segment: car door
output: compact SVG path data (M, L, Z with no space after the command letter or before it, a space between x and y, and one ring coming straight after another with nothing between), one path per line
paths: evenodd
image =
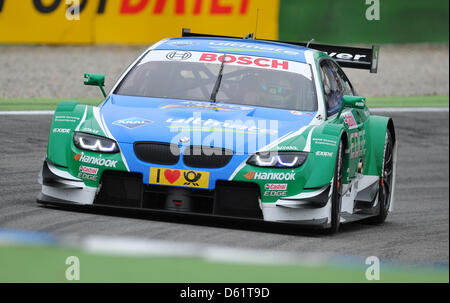
M361 152L361 147L365 141L364 137L365 133L364 129L365 117L360 114L358 109L344 109L341 115L347 134L348 139L346 151L346 157L345 161L348 165L348 170L344 170L344 177L345 183L348 183L357 176L358 168L363 164L364 153ZM342 97L344 94L353 95L355 94L350 82L338 65L333 61L329 59L325 59L320 62L320 70L322 81L324 95L324 99L327 112L327 119L333 119L342 107Z
M348 129L350 150L349 151L350 161L352 165L349 174L349 178L355 178L357 173L361 173L364 166L366 155L365 150L366 134L366 128L368 124L368 112L363 109L355 109L345 109L342 114L344 117L344 123L347 129ZM357 95L352 85L342 69L333 61L329 61L335 71L339 82L340 82L344 95Z

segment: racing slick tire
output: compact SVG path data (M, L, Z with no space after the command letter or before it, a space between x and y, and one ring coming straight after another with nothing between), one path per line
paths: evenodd
M367 223L376 224L382 224L386 220L389 210L391 201L391 197L393 182L393 170L394 166L393 145L392 136L389 130L387 130L386 135L385 144L385 148L383 160L382 175L379 182L378 200L379 206L379 214L376 216L367 219Z
M327 229L327 233L332 234L337 233L339 229L340 223L340 215L342 200L343 171L344 145L342 139L339 143L338 152L336 158L335 170L333 179L333 183L331 199L332 200L331 211L331 226Z

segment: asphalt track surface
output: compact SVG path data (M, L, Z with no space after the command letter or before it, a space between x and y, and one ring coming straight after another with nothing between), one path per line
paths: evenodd
M348 255L362 257L373 256L410 263L449 262L449 112L434 112L430 113L385 113L394 119L399 142L398 169L395 210L383 225L377 226L358 223L342 225L340 233L330 236L314 231L300 229L290 230L274 227L272 232L265 231L272 226L234 221L186 219L182 217L150 214L137 214L133 212L122 214L107 212L94 213L85 211L72 211L38 205L35 199L40 190L37 178L45 153L51 116L0 116L0 228L54 232L64 234L122 236L217 245L238 248L266 249L302 253L324 252L333 255Z

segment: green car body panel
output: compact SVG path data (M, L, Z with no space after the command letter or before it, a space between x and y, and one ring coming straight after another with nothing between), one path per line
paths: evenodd
M94 106L84 105L74 101L65 101L60 103L55 112L52 122L47 150L47 158L49 162L55 165L60 169L66 171L75 177L82 180L86 186L93 187L98 187L101 175L105 169L111 170L127 171L121 152L112 154L94 152L78 149L73 142L73 134L75 130L99 136L108 137L100 126L94 114ZM91 174L84 173L80 168L85 166L92 167L99 170L94 179Z

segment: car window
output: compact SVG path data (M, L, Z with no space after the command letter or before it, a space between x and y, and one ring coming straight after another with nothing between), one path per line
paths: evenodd
M223 77L217 97L218 102L242 104L249 105L270 107L308 111L313 111L317 110L316 96L312 80L297 73L257 68L235 66L231 65L225 65L223 72Z
M259 106L305 111L317 111L317 98L310 64L298 62L262 57L227 54L223 68L221 81L216 97L217 102ZM209 101L218 76L223 55L219 53L191 52L184 52L182 57L177 51L177 56L170 56L175 51L167 50L155 50L143 57L124 78L117 88L114 93L120 95L192 100L201 101Z
M344 93L344 89L339 77L337 70L333 66L329 60L323 60L320 65L320 69L322 81L325 103L327 111L328 116L332 115L338 112L342 104L342 97Z
M219 71L219 65L204 64L187 62L173 62L155 61L137 65L126 77L117 89L116 94L135 96L153 97L179 99L205 100L209 100L213 88Z
M329 61L337 72L338 76L338 81L340 81L343 88L343 91L344 95L355 95L353 87L347 77L343 71L335 62L331 61Z

